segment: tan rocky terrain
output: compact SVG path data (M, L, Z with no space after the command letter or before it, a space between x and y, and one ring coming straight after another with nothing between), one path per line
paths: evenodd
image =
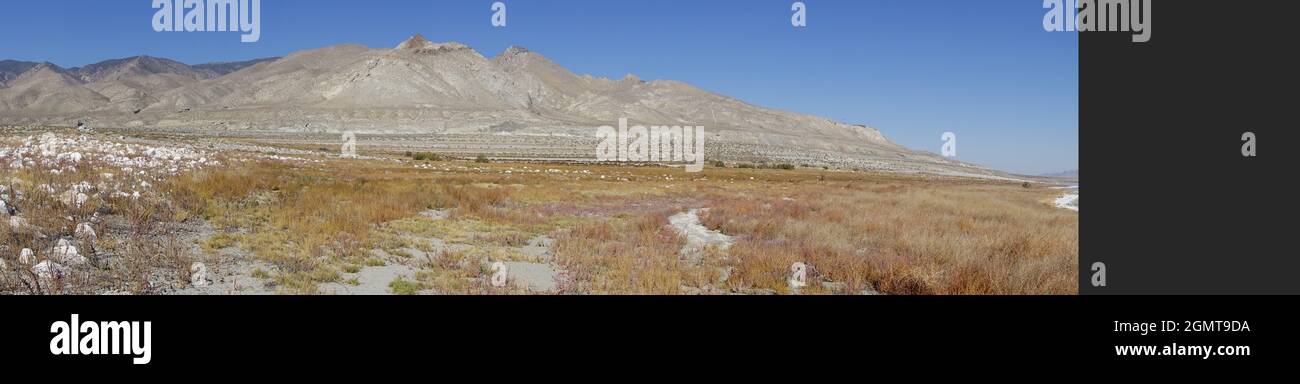
M9 60L0 60L0 88L5 87L8 82L16 78L23 73L38 65L38 63Z
M490 58L461 43L435 43L417 35L391 49L341 45L297 52L280 59L225 65L190 66L170 60L148 57L120 59L66 71L51 64L38 64L0 84L0 125L71 125L86 119L96 126L158 132L273 137L282 142L314 137L318 143L337 143L339 132L356 131L363 146L451 151L460 154L480 154L500 158L593 158L596 126L615 125L620 117L641 125L697 125L706 127L706 155L710 160L787 163L913 173L1002 178L1008 175L899 146L875 128L756 106L672 80L645 81L631 75L618 80L575 74L541 55L516 46ZM14 62L3 67L14 73L25 67Z

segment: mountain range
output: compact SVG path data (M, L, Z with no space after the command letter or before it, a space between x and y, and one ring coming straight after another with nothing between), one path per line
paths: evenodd
M1078 179L1079 175L1079 171L1076 169L1072 170L1054 173L1043 174L1038 176L1055 178L1074 179Z
M788 159L902 171L996 175L1001 173L896 145L876 129L815 116L760 107L673 80L648 81L629 75L619 80L576 74L543 56L522 47L511 47L496 56L486 57L466 45L453 42L438 43L416 35L392 48L373 48L357 45L340 45L296 52L284 57L239 62L190 65L167 59L145 56L111 60L76 68L64 68L48 63L0 61L0 124L16 125L31 124L66 125L85 118L100 126L195 131L230 131L323 133L349 131L367 134L459 134L591 137L594 127L616 124L621 117L643 125L704 125L718 157Z

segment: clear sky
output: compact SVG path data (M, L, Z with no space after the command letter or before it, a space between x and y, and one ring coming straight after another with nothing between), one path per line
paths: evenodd
M490 23L492 0L262 0L261 41L241 44L237 33L154 33L152 0L53 0L49 1L7 1L0 8L0 59L47 61L66 67L143 54L170 58L192 64L285 55L294 51L345 43L389 48L418 32L435 41L460 41L491 57L511 45L525 46L580 74L616 77L631 73L646 79L674 79L762 106L818 115L880 129L890 138L910 148L939 152L944 131L957 134L957 159L1013 172L1032 174L1078 169L1078 34L1045 32L1041 27L1045 11L1040 0L808 0L808 26L796 29L790 23L792 0L507 0L507 28L493 28Z

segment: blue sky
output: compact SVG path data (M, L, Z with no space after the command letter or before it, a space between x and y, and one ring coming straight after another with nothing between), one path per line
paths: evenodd
M1078 168L1078 46L1075 34L1044 32L1041 0L804 0L808 7L808 27L796 29L790 23L792 0L506 0L508 27L494 29L489 22L492 0L263 0L261 42L241 44L237 33L161 33L152 31L152 0L6 1L0 14L0 59L50 61L66 67L143 54L170 58L191 64L284 55L294 51L344 43L390 48L416 32L436 41L460 41L491 57L513 44L527 47L578 73L618 78L631 73L646 79L676 79L758 105L823 116L845 122L871 125L905 146L938 153L943 132L957 133L958 159L1013 172L1037 174Z

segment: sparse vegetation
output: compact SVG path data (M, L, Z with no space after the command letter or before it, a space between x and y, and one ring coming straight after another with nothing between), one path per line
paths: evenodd
M407 279L399 278L392 281L389 285L389 287L393 294L400 295L414 295L419 293L422 289L421 285L419 283L406 280Z
M161 282L173 287L185 285L190 264L234 253L263 265L245 272L281 293L311 294L324 284L363 285L356 275L366 269L398 264L415 266L415 273L382 284L395 295L428 291L451 294L528 293L518 287L494 288L488 282L493 261L547 264L560 271L556 293L593 294L793 293L786 282L791 264L799 260L811 266L804 294L1073 294L1077 287L1078 215L1049 205L1056 192L1030 185L917 175L829 171L786 164L735 164L733 169L718 162L698 175L660 167L618 167L490 162L481 154L474 162L447 162L444 170L419 169L391 160L339 160L327 156L313 162L223 159L223 165L154 180L153 193L138 199L112 195L74 207L35 186L106 182L103 173L121 172L90 161L59 175L37 169L4 172L1 182L25 193L22 216L47 236L43 239L0 224L0 253L5 262L0 293L95 293L107 286L125 286L133 293L156 293ZM73 236L74 222L88 221L95 215L118 224L97 224L98 240L77 245L91 255L88 265L49 286L21 271L16 250L32 248L37 260L47 260L54 239ZM668 224L669 215L702 207L701 224L736 239L729 249L708 248L695 258L680 254L685 242ZM519 251L544 234L555 238L547 258ZM212 233L192 239L175 236L197 226L209 226ZM435 159L418 153L406 153L414 162Z
M406 152L408 157L414 160L419 161L444 161L445 159L443 156L437 153L426 152L422 152L416 153Z

